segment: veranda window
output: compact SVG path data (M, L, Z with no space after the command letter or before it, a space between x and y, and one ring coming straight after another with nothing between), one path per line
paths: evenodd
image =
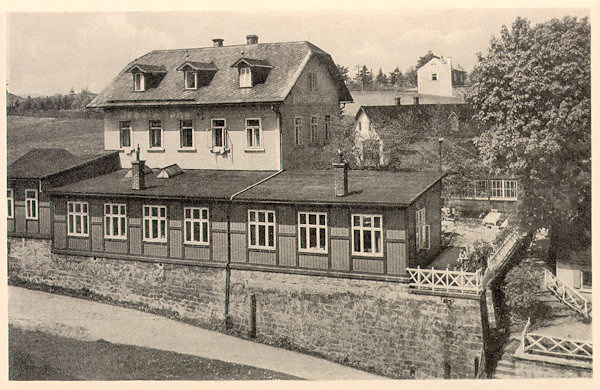
M274 211L254 210L248 210L249 246L250 248L265 249L275 249L275 215Z
M298 212L298 231L299 247L301 251L312 252L327 253L327 213L305 212Z
M382 256L382 215L360 214L352 214L352 228L353 254L358 255Z
M25 189L26 207L26 219L37 220L38 218L38 191L34 189Z
M88 236L89 227L88 202L83 202L76 201L72 202L68 202L68 235L73 236Z
M105 234L105 238L127 239L127 229L126 206L125 204L104 204Z
M208 208L200 208L190 207L184 209L185 243L194 244L200 244L205 245L209 244L209 212Z
M144 241L155 242L166 242L166 223L167 219L166 214L166 206L145 206L143 208L143 225Z

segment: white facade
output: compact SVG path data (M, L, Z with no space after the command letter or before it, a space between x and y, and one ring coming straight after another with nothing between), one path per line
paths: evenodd
M418 89L418 93L443 96L452 96L452 59L448 57L443 59L434 57L426 64L417 70Z

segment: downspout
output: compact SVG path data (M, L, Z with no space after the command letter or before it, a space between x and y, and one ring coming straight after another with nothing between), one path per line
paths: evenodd
M231 196L227 205L226 214L226 242L227 240L226 253L225 278L225 291L224 314L224 321L225 329L227 330L231 329L232 321L229 312L230 301L231 269L231 241L230 216L231 204L235 197L240 194L266 181L282 172L281 169L275 173L237 192Z

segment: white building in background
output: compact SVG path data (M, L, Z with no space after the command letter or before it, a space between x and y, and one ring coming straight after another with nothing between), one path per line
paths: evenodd
M430 61L417 70L418 94L445 96L453 97L453 88L464 86L466 80L466 72L461 69L454 68L452 64L452 58L450 57L434 56Z

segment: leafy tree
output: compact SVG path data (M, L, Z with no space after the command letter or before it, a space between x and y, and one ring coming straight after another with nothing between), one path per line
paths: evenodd
M476 142L492 173L518 176L520 189L518 209L520 226L531 231L541 228L550 228L549 264L553 264L557 255L577 245L584 247L590 244L591 218L591 143L590 24L587 18L564 17L531 27L528 20L517 17L510 29L503 26L499 37L493 37L487 53L478 55L478 63L473 73L476 77L472 94L468 99L478 113L478 119L488 126Z
M411 66L405 71L404 76L404 85L407 87L416 87L417 85L417 72L415 68Z
M433 58L436 57L430 49L426 54L420 57L417 61L415 68L417 70L426 64Z
M403 81L403 75L398 66L389 74L389 83L392 85L401 85Z
M363 65L362 68L360 68L358 73L357 73L355 81L357 85L359 85L362 90L370 90L371 87L373 83L373 77L372 72L365 66L367 65Z

